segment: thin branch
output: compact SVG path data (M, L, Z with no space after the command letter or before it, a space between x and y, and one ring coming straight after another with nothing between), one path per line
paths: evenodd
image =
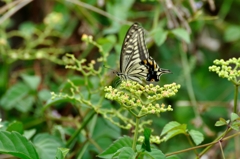
M197 146L183 150L178 151L166 154L166 157L171 156L176 154L180 154L181 153L190 151L201 148L206 147L212 145L214 145L219 142L219 140L215 140L217 141L214 141L210 143L205 144ZM220 139L222 142L230 139L236 136L240 135L240 132L239 132L237 133L236 133L230 136ZM200 155L199 158L201 155L200 153Z
M75 4L88 9L104 16L110 19L117 21L121 24L132 24L131 22L119 19L120 18L115 17L108 13L100 9L95 7L83 2L75 0L67 0L67 1Z
M24 0L17 0L12 2L11 2L0 8L0 14L2 14L8 10L9 9L16 5L22 1Z
M194 14L197 10L195 3L197 3L193 0L189 0L190 5L192 9L192 10Z
M0 18L0 25L7 19L9 18L19 10L25 6L29 3L33 1L34 0L26 0L24 1L18 5L7 12Z

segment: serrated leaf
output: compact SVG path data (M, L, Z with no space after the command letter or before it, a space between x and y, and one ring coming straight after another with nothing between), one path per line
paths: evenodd
M161 150L155 149L153 147L151 152L146 152L144 153L148 154L147 158L156 159L166 159L166 157L162 152Z
M156 44L159 46L163 44L167 37L168 32L162 29L163 28L159 28L153 31L154 35L153 37Z
M202 143L202 142L204 139L204 137L202 133L198 131L194 130L190 130L189 133L195 144L198 145L201 143Z
M238 114L234 113L231 113L231 121L235 121L235 120L239 119L239 118Z
M121 159L135 159L136 156L135 153L131 147L122 147L124 148L120 149L120 152L118 158Z
M61 140L58 138L49 134L38 134L38 135L34 137L33 142L40 157L42 159L42 158L47 159L53 159L55 156L57 152L57 148L62 147L64 146Z
M23 134L24 130L22 122L17 121L13 121L13 122L9 124L6 130L10 132L15 131L21 134Z
M145 151L151 152L150 142L151 130L152 129L145 128L144 131L144 142L142 144L142 149L147 150Z
M22 74L21 76L25 83L33 90L37 90L38 87L40 83L40 77L38 76L33 76L25 74Z
M130 147L131 149L132 143L133 142L131 138L127 136L123 136L125 137L122 137L117 140L112 144L104 151L100 154L99 153L98 157L105 158L111 158L114 154L115 153L120 149L124 147Z
M57 152L55 159L64 159L69 151L69 149L65 148L59 148L58 147Z
M190 43L190 36L188 32L184 29L180 28L176 28L178 29L174 29L170 32L172 33L177 37L183 40L187 43Z
M25 84L21 82L20 82L16 84L9 89L7 91L3 96L1 100L0 99L0 104L4 109L9 110L16 106L19 101L28 94L30 90L28 86Z
M170 121L172 122L167 123L164 127L162 131L160 136L164 135L169 131L172 129L173 129L178 126L181 125L181 124L175 121Z
M39 159L38 155L34 147L31 142L26 139L26 138L22 136L17 132L0 131L0 153L5 154L10 154L14 156L18 157L22 159Z

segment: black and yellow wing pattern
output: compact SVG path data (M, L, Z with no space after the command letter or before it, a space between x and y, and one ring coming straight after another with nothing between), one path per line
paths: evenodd
M138 23L134 23L129 29L126 35L122 46L120 58L120 72L117 72L117 75L123 80L132 80L141 83L145 80L146 81L154 82L155 81L159 81L161 75L166 73L170 73L170 71L165 69L160 68L153 58L149 55L146 45L145 40L144 34L144 30Z

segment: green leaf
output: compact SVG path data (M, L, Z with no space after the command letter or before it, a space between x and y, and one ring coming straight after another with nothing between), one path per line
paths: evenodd
M22 100L19 101L16 106L16 109L20 111L21 112L25 113L30 111L35 101L35 100L34 96L28 96Z
M23 134L24 130L22 122L17 121L13 121L13 122L9 124L6 130L10 132L15 131L21 134Z
M219 122L218 120L215 124L215 126L220 126L227 125L227 121L225 119L221 118L220 117Z
M225 29L224 36L224 38L226 42L230 42L235 41L240 39L240 30L239 26L235 25L232 25L228 27Z
M38 87L40 83L40 77L38 76L33 76L25 74L22 74L21 76L25 83L33 90L37 90Z
M33 140L33 142L39 155L41 159L53 159L55 156L57 152L57 148L62 147L64 146L60 139L54 136L47 134L38 134Z
M234 113L231 113L231 121L235 121L235 120L239 119L239 118L238 114Z
M147 150L145 151L151 152L150 142L151 130L152 129L145 128L144 131L144 142L142 144L142 149Z
M116 43L116 37L112 35L109 35L109 36L102 38L98 39L97 42L98 44L102 46L103 50L103 51L108 52L110 52L112 48L113 48L115 43Z
M201 143L202 143L202 142L204 139L204 137L202 133L198 131L194 130L190 130L189 133L195 144L198 145Z
M188 32L184 29L180 28L176 28L178 29L174 29L170 32L172 33L177 37L183 40L187 43L190 43L190 36Z
M166 159L166 157L162 152L161 150L155 149L153 147L151 152L146 152L144 153L148 154L147 157L153 159Z
M46 101L50 99L51 98L51 94L49 90L45 89L42 89L42 90L38 92L38 96L41 101Z
M231 123L230 127L235 130L238 131L239 131L240 121L239 120L235 120ZM237 119L238 119L238 118L237 117Z
M171 156L169 156L165 159L181 159L181 158L175 155Z
M178 126L181 125L181 124L175 121L170 121L172 122L167 123L164 127L160 136L164 135L170 131L172 129L173 129Z
M69 151L69 149L65 148L59 148L58 147L57 152L55 159L64 159L67 154Z
M107 12L111 14L112 16L117 17L121 20L126 20L127 18L132 5L134 4L134 0L122 0L120 1L114 1L111 3L106 3L106 8ZM110 28L104 30L103 33L105 34L116 33L119 29L122 26L116 21L112 21L112 24Z
M0 131L0 153L5 154L10 154L19 158L24 159L39 159L38 155L34 147L30 141L29 141L24 137L19 134L20 133L14 132Z
M22 35L26 36L27 37L33 36L31 35L34 34L36 27L33 22L27 21L29 22L25 22L20 25L19 30L21 31Z
M7 91L4 95L0 101L0 104L4 109L9 110L13 108L13 107L17 107L17 103L23 99L21 98L23 98L28 94L30 90L28 86L25 84L21 82L20 82L16 84L9 89Z
M120 149L124 147L130 147L131 149L132 143L133 142L131 138L127 136L123 136L125 137L122 137L117 140L112 144L104 151L100 154L99 153L98 157L105 158L110 158Z
M163 28L159 28L153 31L154 36L153 36L155 43L159 46L163 44L167 37L168 32L162 29Z
M120 149L120 152L118 158L121 159L135 159L136 156L135 153L131 147L124 147Z
M165 142L166 141L179 134L185 134L186 132L186 124L181 124L183 125L178 125L180 126L176 127L168 132L164 138L165 138Z
M239 131L239 125L235 124L231 124L230 127L235 130L238 131Z
M30 139L34 134L35 136L36 130L37 129L32 129L28 130L25 130L23 136L27 138L28 139Z

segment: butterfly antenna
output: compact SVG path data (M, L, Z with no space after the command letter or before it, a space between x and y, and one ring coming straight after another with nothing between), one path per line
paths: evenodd
M113 71L114 74L118 73L113 69L105 65L102 66Z

